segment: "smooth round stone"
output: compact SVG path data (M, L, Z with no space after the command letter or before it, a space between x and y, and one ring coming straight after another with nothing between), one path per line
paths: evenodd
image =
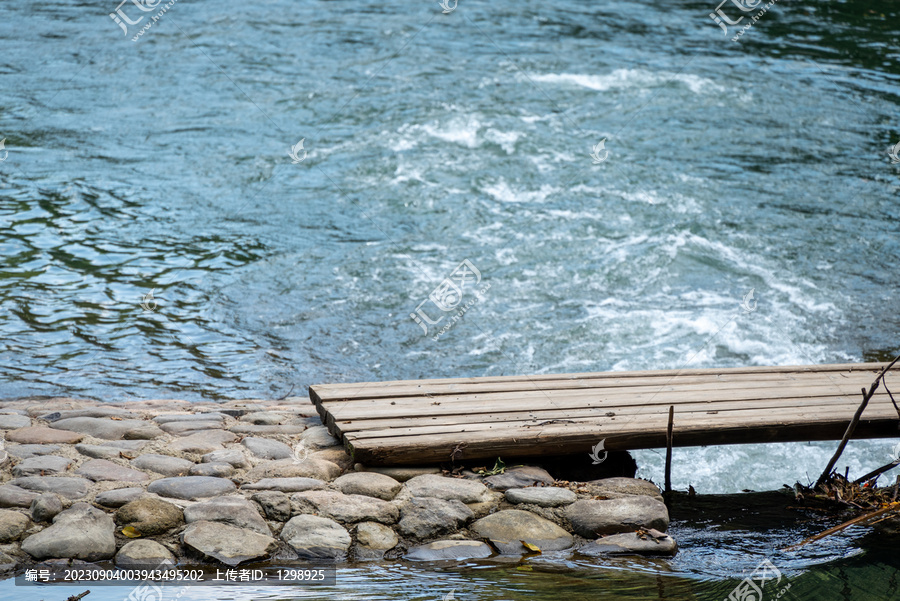
M168 449L175 452L193 453L202 455L215 451L224 449L224 444L235 442L238 439L236 435L227 431L217 429L215 430L206 430L185 436L169 443Z
M25 531L29 527L30 521L28 517L17 511L5 509L0 509L0 543L9 543L18 539Z
M301 436L301 440L309 447L318 449L340 445L340 441L331 435L328 431L327 427L323 426L315 426L305 430Z
M439 475L421 475L408 480L405 485L412 497L430 497L448 500L458 500L464 503L475 503L485 501L489 496L487 488L479 482L446 477Z
M42 493L39 497L31 502L30 511L32 518L35 522L40 522L49 521L63 510L61 501L57 495L53 493Z
M402 487L401 483L388 476L372 472L352 472L341 476L334 480L334 485L342 492L346 494L356 494L374 497L387 501L392 500Z
M280 425L288 418L287 414L270 412L254 412L240 417L240 421L249 423L255 425Z
M510 503L517 504L532 504L544 507L554 507L571 504L577 500L577 495L568 489L552 487L531 487L527 488L509 489L505 492L505 497Z
M21 488L38 492L53 492L69 499L78 499L87 495L91 482L86 479L78 477L53 477L32 476L18 478L8 483Z
M182 535L183 543L210 557L218 560L230 566L235 566L243 562L268 556L277 546L277 541L273 538L248 529L241 528L222 523L203 521L199 521L189 524Z
M0 485L0 507L20 507L29 508L34 500L40 496L39 493L24 489L14 485L8 484L4 485Z
M526 542L539 548L543 551L555 551L569 549L574 545L574 537L562 528L550 521L526 511L512 509L500 511L480 519L472 524L471 530L480 536L486 538L503 554L525 554L529 551L521 542Z
M201 459L202 463L219 462L224 462L228 463L237 469L241 469L251 467L248 459L240 449L227 449L215 451L203 455Z
M75 473L86 477L94 481L144 482L149 480L149 476L143 472L125 467L104 459L93 459L84 463Z
M5 430L17 429L31 426L31 419L25 415L9 414L2 414L0 417L0 429Z
M123 488L103 492L96 495L95 502L106 507L116 508L123 506L132 501L136 500L146 493L143 488Z
M230 464L225 462L215 462L211 463L194 464L189 471L189 475L196 476L206 476L227 478L233 475L235 471L234 467Z
M656 539L648 535L642 538L635 533L624 533L600 538L579 549L579 553L590 556L611 555L651 555L672 556L677 553L677 544L671 536Z
M49 455L32 457L24 460L12 468L12 473L14 477L31 476L37 476L57 474L65 472L68 466L72 464L72 460L57 456Z
M154 423L162 424L176 422L206 422L215 421L222 422L226 417L223 413L211 412L209 413L185 414L166 414L158 415L153 418Z
M166 432L177 436L181 436L195 433L198 431L214 429L220 429L224 427L223 421L177 421L165 423L160 425L160 429Z
M152 439L164 434L159 428L144 420L124 419L116 420L94 417L72 417L53 422L51 428L77 432L102 439L115 440L124 438L135 439Z
M492 549L483 542L471 540L441 540L413 547L404 555L404 559L423 561L458 560L490 557L493 553Z
M638 528L652 528L663 532L667 531L669 520L668 511L664 503L651 497L634 495L606 500L579 500L565 508L565 516L570 522L575 533L585 538L595 538L600 535L632 532Z
M241 443L255 456L262 459L267 459L271 460L284 459L293 457L293 450L287 445L278 441L263 438L251 437L247 437Z
M289 477L285 478L264 478L255 483L241 485L243 490L271 490L283 492L301 492L309 490L316 490L324 488L325 482L319 479L302 477Z
M236 487L233 482L224 478L219 478L203 476L185 476L173 478L165 478L152 482L148 487L147 491L161 496L186 500L194 500L227 494L235 491Z
M115 515L115 521L122 526L131 526L143 535L155 535L162 534L171 529L181 525L185 520L182 510L173 504L151 496L147 496L130 502L118 509Z
M28 444L72 444L80 442L85 436L80 433L54 429L43 426L33 426L10 431L6 437L7 441Z
M78 444L74 447L80 454L97 459L116 459L121 457L121 449L99 445L87 444Z
M362 522L357 525L356 533L359 544L369 549L383 550L389 550L398 544L399 540L394 531L390 528L382 524L375 522Z
M311 515L297 515L286 523L280 534L281 538L296 551L299 556L304 559L340 559L344 558L351 544L352 540L346 529L336 522L330 519Z
M97 561L112 558L116 552L115 525L111 517L102 511L84 503L77 503L56 516L53 524L47 528L26 538L21 545L21 549L36 559L61 558L71 558L89 561Z
M147 470L161 474L165 476L178 476L187 475L194 463L185 459L165 455L153 454L144 454L132 460L131 465L142 470Z
M10 446L6 449L10 455L17 457L21 459L26 459L37 456L48 455L56 452L62 447L54 444L20 444Z
M164 546L152 540L141 539L127 542L118 552L115 557L115 565L124 568L170 567L175 565L175 558Z

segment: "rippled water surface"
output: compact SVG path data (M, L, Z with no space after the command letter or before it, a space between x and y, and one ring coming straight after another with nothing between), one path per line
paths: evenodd
M224 399L304 394L309 383L433 377L882 360L899 350L900 165L891 164L888 149L900 141L900 5L895 1L777 2L736 42L723 32L709 17L716 2L463 2L448 15L434 2L179 0L135 42L108 15L117 5L109 2L5 2L0 7L0 267L0 397L61 394L109 399L148 398ZM827 444L677 450L675 486L715 493L778 488L822 467L833 447ZM480 297L464 289L468 311L436 341L409 317L418 308L437 318L429 294L465 260L478 271ZM428 571L358 571L344 598L361 598L369 582L411 577L423 597L433 598ZM616 567L611 578L573 566L564 578L574 589L616 591L631 571ZM893 441L854 443L843 461L856 470L879 466ZM473 568L462 579L492 578L535 592L563 581ZM853 582L881 564L866 554L843 565ZM638 453L644 475L660 477L660 454ZM692 579L740 573L730 562L721 572L692 565ZM129 3L121 9L132 20L155 15ZM752 288L757 311L744 313L739 304ZM659 598L693 598L689 592L659 592ZM650 591L657 576L634 576ZM741 12L731 3L721 9L734 20Z

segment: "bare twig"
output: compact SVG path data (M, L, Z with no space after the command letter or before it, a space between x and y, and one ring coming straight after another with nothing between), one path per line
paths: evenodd
M671 495L671 471L672 457L673 435L674 406L670 406L668 415L667 438L667 446L665 468L665 495Z
M79 601L84 597L89 594L90 594L90 590L87 590L79 594L68 597L66 601Z
M900 417L900 408L894 398L892 394L887 385L887 380L883 378L882 383L884 386L885 390L889 396L890 399L898 414L898 417Z
M841 441L835 453L822 473L816 483L816 488L820 486L831 474L835 464L842 454L860 419L862 414L886 373L890 369L900 360L900 354L893 361L882 369L868 390L862 387L863 400L856 412L847 428Z
M900 465L900 457L892 462L881 467L873 471L854 481L854 483L858 485L868 481L893 468Z
M876 518L900 510L900 504L896 503L892 503L887 506L882 508L862 515L812 536L796 544L783 549L785 551L793 550L810 543L816 541L843 530L852 525L863 523L871 523Z

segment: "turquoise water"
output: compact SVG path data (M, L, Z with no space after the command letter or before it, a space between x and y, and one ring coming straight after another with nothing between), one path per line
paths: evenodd
M709 17L716 2L464 2L447 15L437 3L176 1L135 43L130 39L166 2L120 5L133 24L124 31L108 15L118 7L110 2L23 2L0 7L0 301L0 396L67 395L114 399L143 398L231 399L305 394L309 383L430 377L883 360L898 351L900 219L900 170L887 153L900 139L900 33L897 2L777 2L735 43ZM746 566L728 560L715 570L686 550L676 561L601 571L571 566L547 576L476 567L456 572L458 597L557 594L564 588L622 598L630 585L644 598L725 598ZM707 493L773 489L817 474L833 448L830 444L676 450L675 486ZM851 538L828 562L801 561L792 595L821 580L816 598L857 598L874 575L897 571ZM433 570L407 567L350 570L337 596L397 595L400 580L422 598L441 598ZM468 308L436 341L432 337L452 319L428 297L467 259L479 284L435 299ZM853 443L842 461L855 473L882 464L896 440ZM662 456L653 450L637 454L643 474L660 480ZM442 323L425 334L411 317L418 309ZM739 546L733 541L703 543L726 557ZM757 310L746 314L739 306L752 288ZM734 20L741 12L730 2L722 10ZM484 577L487 596L471 596Z

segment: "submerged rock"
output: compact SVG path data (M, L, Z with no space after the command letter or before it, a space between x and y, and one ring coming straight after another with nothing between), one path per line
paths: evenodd
M503 554L525 554L530 551L523 545L522 541L538 547L542 551L555 551L568 549L574 546L574 537L561 527L545 519L526 511L512 509L500 511L480 519L471 525L471 530L488 539Z
M580 553L591 556L608 555L625 555L630 554L671 556L677 554L677 545L674 539L667 535L661 538L655 538L651 536L640 537L637 533L624 533L602 537L578 549Z

